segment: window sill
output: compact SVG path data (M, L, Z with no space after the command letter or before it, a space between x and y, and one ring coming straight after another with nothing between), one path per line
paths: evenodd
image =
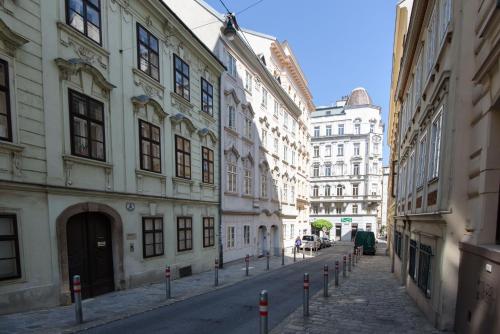
M172 177L172 181L175 183L176 183L186 184L192 186L194 183L195 182L190 179L186 179L179 177Z
M438 182L439 178L440 177L436 177L432 178L432 179L428 181L428 186L432 185L433 184Z
M22 152L25 148L25 146L23 145L15 144L11 142L0 140L0 150L3 151L13 152L18 153Z
M279 156L275 153L273 153L272 156L273 157L277 159L279 159Z
M245 194L241 196L242 198L251 199L256 199L254 196L246 194Z
M74 28L64 22L60 21L57 23L57 27L76 40L81 43L85 45L85 47L89 48L99 53L102 57L108 58L111 53L102 46Z
M132 71L134 75L145 81L149 84L156 88L159 91L163 93L165 89L165 88L160 82L152 78L148 75L140 70L136 68L132 68ZM137 81L135 77L133 81Z
M211 115L207 113L200 109L200 113L204 118L210 122L214 123L215 121L216 123L216 119Z
M94 160L86 158L70 155L63 155L62 157L65 162L77 163L82 164L89 165L106 169L113 169L113 164L104 161Z
M231 128L226 126L224 126L224 129L228 132L232 134L237 137L239 137L239 135L236 130L236 129Z
M200 185L201 187L215 190L216 188L215 184L201 182Z
M236 197L239 197L239 194L235 192L230 192L226 191L225 190L224 195Z
M177 93L172 91L170 94L170 95L172 99L172 104L174 105L177 103L188 109L188 111L191 111L194 107L194 105L189 101L182 96Z
M166 179L166 176L160 173L158 173L150 171L140 169L136 169L136 175L145 176L156 178L158 178L164 180Z

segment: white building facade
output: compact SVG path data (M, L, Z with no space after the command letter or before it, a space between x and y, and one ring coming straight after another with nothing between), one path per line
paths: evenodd
M378 230L379 235L383 236L387 236L388 214L387 216L388 210L388 206L389 190L390 192L389 185L389 180L390 170L389 166L384 166L382 169L382 202L380 212L381 210L380 217L380 221L378 225Z
M335 106L317 108L311 117L311 186L311 205L310 220L325 219L331 222L333 227L329 233L331 238L338 240L352 240L357 230L376 231L381 212L382 184L382 139L384 126L381 120L381 109L373 104L368 94L364 88L355 88L350 95L337 102Z
M224 263L247 256L262 256L268 251L273 255L280 255L281 247L291 247L295 237L309 232L307 184L308 156L308 115L313 108L312 97L307 87L307 83L288 45L279 42L273 37L239 30L232 41L222 34L226 18L202 1L167 0L167 2L220 59L228 67L222 78L221 128L222 146L222 242ZM203 27L202 22L213 22ZM278 68L282 76L276 76Z

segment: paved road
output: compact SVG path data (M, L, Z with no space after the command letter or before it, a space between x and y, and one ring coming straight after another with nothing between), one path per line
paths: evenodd
M258 304L259 292L265 288L269 294L269 326L271 330L302 304L302 281L304 272L310 272L311 290L311 296L322 288L323 277L322 268L326 262L332 270L334 259L340 259L340 254L351 250L351 246L337 246L324 250L322 255L304 262L295 264L222 289L218 290L119 321L91 329L88 333L201 333L259 333ZM332 272L329 278L334 278Z

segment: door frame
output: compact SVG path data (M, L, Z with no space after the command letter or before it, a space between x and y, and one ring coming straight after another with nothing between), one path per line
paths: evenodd
M93 202L86 202L73 205L63 210L56 220L56 225L57 243L59 259L59 297L61 305L66 305L71 304L71 300L70 281L68 263L67 232L67 222L71 217L80 213L91 212L104 214L110 220L111 228L112 250L114 278L114 282L115 290L120 290L125 288L125 284L123 262L123 255L124 251L123 244L123 224L120 216L116 210L107 205Z

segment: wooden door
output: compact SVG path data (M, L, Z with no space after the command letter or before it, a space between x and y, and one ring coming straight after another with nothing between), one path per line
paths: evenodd
M103 294L114 290L114 280L112 250L111 227L109 220L105 215L98 213L81 213L70 218L67 225L68 266L71 291L72 291L72 277L75 275L81 275L82 293L82 298L88 298Z

